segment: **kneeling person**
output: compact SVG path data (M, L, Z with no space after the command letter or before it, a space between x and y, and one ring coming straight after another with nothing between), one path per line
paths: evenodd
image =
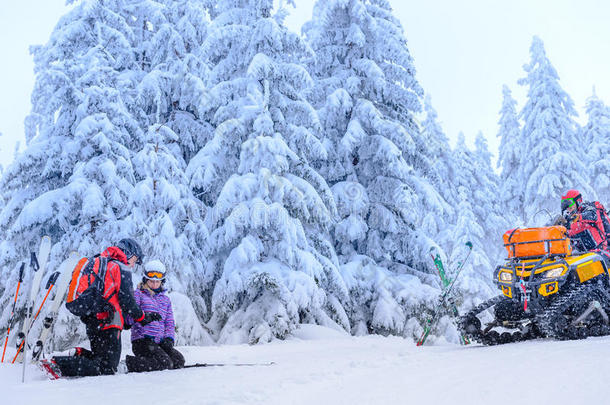
M170 299L165 293L164 285L165 279L165 266L157 259L144 264L144 276L134 293L135 301L144 312L155 312L160 314L163 319L143 325L137 323L133 324L131 339L134 356L126 356L126 364L129 372L138 372L182 368L185 362L183 355L173 347L174 341L174 320L172 307Z
M102 258L107 258L103 287L103 298L107 303L107 311L89 314L81 317L81 321L85 324L87 336L90 342L91 350L77 348L73 356L54 356L48 361L42 362L44 369L56 378L60 375L68 377L109 375L116 373L121 355L121 332L124 327L124 314L139 326L147 324L162 318L156 313L144 313L134 300L133 287L130 270L143 259L142 249L136 241L128 238L120 241L114 246L109 247L94 259L94 268L102 265Z

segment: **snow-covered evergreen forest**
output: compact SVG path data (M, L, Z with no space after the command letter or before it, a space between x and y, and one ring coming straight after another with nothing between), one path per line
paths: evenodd
M491 279L492 270L504 256L501 236L509 227L543 225L559 212L559 198L567 189L578 188L586 199L610 203L610 109L593 93L586 103L586 126L578 125L574 105L545 51L542 39L534 36L519 84L527 90L526 104L518 106L507 85L501 90L497 134L476 134L475 145L467 145L464 134L451 146L429 95L419 83L405 33L387 0L319 0L301 34L289 31L284 22L294 0L81 0L60 20L46 44L33 48L36 82L26 123L26 146L2 172L0 183L0 307L0 330L7 326L20 264L37 246L43 234L53 238L49 274L73 250L90 257L124 237L136 238L144 249L147 259L160 259L166 266L176 319L178 344L257 343L287 337L302 323L313 323L359 335L372 333L417 338L440 292L439 278L428 253L437 248L450 270L465 257L469 240L474 249L457 283L457 304L463 311L496 294ZM52 342L60 350L85 338L84 329L78 319L62 309ZM457 342L455 327L446 318L432 334ZM495 136L501 140L496 168L486 138Z

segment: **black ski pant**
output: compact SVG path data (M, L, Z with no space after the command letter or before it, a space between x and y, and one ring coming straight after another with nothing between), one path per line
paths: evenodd
M150 338L143 338L132 341L132 349L135 356L126 356L126 364L129 372L140 372L161 370L182 368L185 364L185 360L182 354L170 345L160 345Z
M104 330L100 330L97 326L92 326L88 325L86 329L91 346L91 350L81 349L80 353L73 356L55 356L53 359L60 369L62 376L89 376L110 375L116 373L120 359L121 351L121 330L114 328Z

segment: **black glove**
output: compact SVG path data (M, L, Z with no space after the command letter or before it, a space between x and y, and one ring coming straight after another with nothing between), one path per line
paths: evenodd
M138 322L143 326L144 326L154 321L161 321L162 319L161 315L159 313L153 312L147 312L149 313L145 313L145 315L143 319Z
M174 342L172 338L167 337L165 338L164 338L160 341L159 346L166 351L170 351L173 348Z

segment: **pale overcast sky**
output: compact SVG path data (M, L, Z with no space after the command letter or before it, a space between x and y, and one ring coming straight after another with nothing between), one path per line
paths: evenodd
M544 41L547 54L560 76L561 84L573 99L580 115L579 122L585 123L584 103L595 85L597 95L610 105L610 2L599 0L390 0L396 15L402 22L417 71L417 77L425 91L430 94L442 125L450 139L455 140L460 130L472 141L479 130L488 137L492 153L496 153L498 112L501 106L501 88L504 83L511 87L521 109L526 91L515 83L524 75L522 67L529 59L529 48L532 36L537 34ZM30 0L10 1L4 0L0 17L0 50L2 57L0 68L0 152L0 163L5 164L12 159L15 142L24 139L23 121L30 108L30 96L34 81L32 60L28 52L28 45L46 42L59 17L66 12L65 0ZM297 8L288 19L289 26L298 32L303 22L310 19L314 0L296 0Z

